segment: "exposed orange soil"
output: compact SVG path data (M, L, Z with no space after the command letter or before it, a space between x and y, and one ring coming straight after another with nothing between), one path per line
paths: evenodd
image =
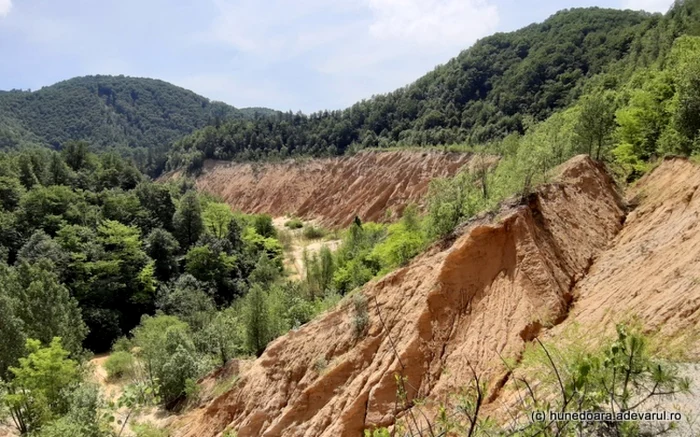
M591 330L602 327L610 330L616 323L637 317L649 331L659 331L661 335L684 345L696 359L700 354L700 342L696 342L700 316L700 168L685 159L672 159L666 161L631 188L628 193L632 210L627 217L624 228L611 243L611 247L601 255L588 274L577 286L575 292L576 300L570 316L560 329L576 323Z
M500 357L517 359L528 342L541 335L556 338L564 328L575 322L592 332L634 314L649 329L658 328L671 339L697 332L700 303L700 234L698 230L700 168L681 159L667 160L629 191L637 206L630 214L622 196L604 169L583 156L564 164L558 181L540 188L522 204L506 205L496 217L481 217L464 226L455 240L437 244L406 267L362 288L369 304L369 326L366 335L356 340L353 333L354 308L349 299L322 317L274 341L250 368L242 372L236 387L176 423L176 436L216 436L225 429L237 430L239 436L359 436L364 429L393 424L401 412L396 410L396 373L407 377L408 399L417 397L443 401L471 381L469 365L490 382L490 400L496 399L508 376Z
M275 216L293 214L306 219L314 219L324 226L335 227L346 227L356 215L365 221L381 221L385 219L388 209L396 218L409 202L420 203L428 188L429 182L436 177L453 175L470 162L472 154L439 152L393 151L389 152L366 152L347 157L294 161L290 160L280 163L238 163L207 161L202 175L197 178L196 183L199 190L220 196L235 209L250 213L265 213Z

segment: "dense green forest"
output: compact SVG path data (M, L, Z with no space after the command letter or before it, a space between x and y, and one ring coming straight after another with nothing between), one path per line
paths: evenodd
M498 34L483 39L455 58L404 88L360 102L343 111L325 111L309 115L286 113L256 120L235 120L198 131L175 144L170 156L169 167L197 169L205 158L226 159L253 159L302 155L335 155L370 147L417 146L464 143L479 144L502 138L510 133L524 133L529 125L575 103L593 85L614 88L625 82L636 68L645 67L657 62L670 48L676 37L688 32L691 4L679 3L668 15L594 8L566 10L559 12L540 24L535 24L514 32Z
M123 154L134 157L142 168L152 174L157 174L163 169L165 152L170 145L181 137L207 125L230 119L252 119L259 115L269 115L275 112L261 108L237 109L220 102L213 102L192 92L159 80L118 76L90 76L71 79L32 92L19 90L0 91L0 149L15 148L26 144L47 145L57 150L70 141L84 140L96 148L119 148Z

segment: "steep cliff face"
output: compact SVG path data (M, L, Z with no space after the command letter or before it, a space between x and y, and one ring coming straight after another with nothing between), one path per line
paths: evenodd
M250 213L266 213L276 216L293 214L303 218L314 219L327 226L344 227L351 223L356 215L365 221L381 221L385 219L388 210L395 219L408 203L415 202L420 204L431 180L437 177L452 176L472 160L471 154L430 151L394 151L389 152L364 152L350 157L288 161L280 163L251 163L207 162L203 174L197 178L196 183L199 190L220 196L235 209Z
M368 304L369 322L365 335L354 335L353 320L355 313L353 298L347 298L338 308L270 344L264 354L242 373L236 386L201 409L188 414L175 427L178 436L216 436L226 429L237 430L239 436L360 436L363 429L393 424L398 414L396 374L405 378L408 399L423 398L441 401L471 381L469 366L491 381L490 396L496 396L507 375L500 357L517 359L526 344L548 327L565 321L578 286L621 231L627 210L606 171L585 157L578 157L565 164L557 181L538 190L522 204L506 206L494 217L482 217L466 225L452 244L436 245L406 267L364 287L360 292Z
M611 243L610 248L599 257L588 274L577 286L574 292L576 302L566 323L554 331L553 335L575 323L591 331L603 329L611 330L616 323L635 319L643 323L646 329L657 332L696 357L700 356L700 344L697 339L700 320L700 167L684 159L668 159L628 191L630 210L623 229Z

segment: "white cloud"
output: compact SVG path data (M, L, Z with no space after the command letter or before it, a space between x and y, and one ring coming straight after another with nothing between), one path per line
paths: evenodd
M668 11L673 3L672 0L623 0L623 9L644 10L650 12L660 12L664 13Z
M408 83L467 48L479 38L495 32L499 20L498 10L493 0L283 0L212 0L218 11L209 28L195 37L199 43L224 45L235 49L239 54L236 70L262 69L285 69L292 77L304 74L311 83L306 92L317 90L341 107L378 93L390 91ZM273 88L289 90L284 75L278 75ZM326 109L320 107L310 108L305 105L304 109ZM309 99L305 95L296 101Z
M180 77L165 77L164 80L193 91L212 100L224 101L238 107L266 106L278 109L291 109L296 98L287 91L280 89L276 83L263 78L237 78L229 74L213 74L202 74Z
M454 39L461 44L467 44L493 30L498 21L498 11L495 5L491 5L485 0L367 0L374 16L374 21L370 28L370 33L374 36L381 39L399 39L427 45L438 45Z
M12 8L12 0L0 0L0 18L3 17L7 16Z

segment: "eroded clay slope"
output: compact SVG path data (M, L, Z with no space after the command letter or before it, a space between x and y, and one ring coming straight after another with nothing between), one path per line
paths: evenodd
M427 191L430 180L437 177L454 175L471 160L471 155L459 153L400 151L385 152L367 152L347 157L273 163L247 163L207 162L203 174L197 178L196 184L199 190L218 195L234 208L249 213L265 213L277 216L292 214L305 218L319 220L323 225L335 227L347 226L357 215L365 221L382 221L388 209L395 215L399 214L409 202L419 203Z
M657 330L671 341L684 342L696 356L700 353L700 344L694 341L700 322L700 168L684 159L669 159L639 181L628 194L631 211L628 216L624 227L608 250L597 259L586 278L579 283L575 290L576 300L569 318L559 329L564 329L573 323L592 331L603 327L612 328L615 323L635 319L642 323L649 330Z
M362 289L369 305L369 326L366 334L358 339L353 334L353 305L350 299L322 317L272 343L250 369L242 373L236 388L182 418L175 428L178 436L216 436L226 429L238 430L238 436L360 436L365 428L392 424L396 416L396 373L407 378L408 396L442 399L470 381L467 363L493 382L490 393L498 393L498 383L506 374L499 357L516 357L545 324L561 322L568 312L574 287L619 232L625 213L613 184L604 171L586 157L576 157L565 166L559 182L543 187L524 204L508 207L493 220L486 217L465 226L461 236L444 250L436 246L409 265Z

